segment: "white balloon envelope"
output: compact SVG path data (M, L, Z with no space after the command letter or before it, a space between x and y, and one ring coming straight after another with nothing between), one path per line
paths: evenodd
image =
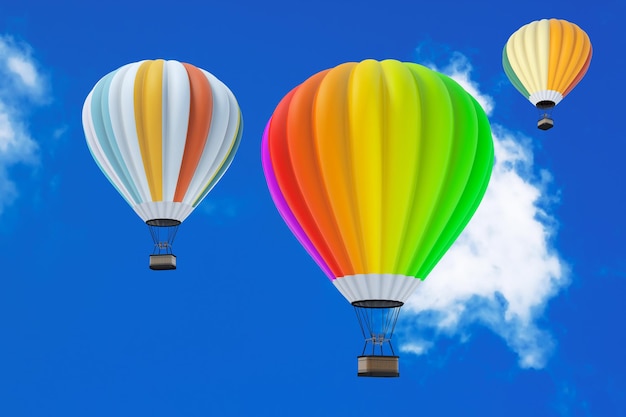
M186 63L170 60L146 60L125 65L103 77L95 86L85 100L82 117L84 131L90 152L103 173L143 221L150 226L156 245L149 265L153 269L176 269L176 260L171 247L177 228L217 183L231 164L241 139L243 125L241 112L235 97L228 87L207 71Z

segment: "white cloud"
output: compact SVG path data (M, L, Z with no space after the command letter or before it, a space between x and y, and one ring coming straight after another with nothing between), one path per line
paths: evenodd
M472 67L467 57L457 52L454 52L448 65L439 71L451 77L476 99L481 105L487 115L491 115L494 107L493 99L489 96L481 93L478 86L470 77Z
M37 68L37 63L32 57L30 45L16 42L11 36L0 36L0 215L6 206L14 202L19 193L17 186L10 176L12 166L18 164L36 164L38 160L38 144L33 138L28 126L28 114L35 106L44 102L46 98L47 82Z
M202 213L209 215L212 220L217 223L222 223L230 221L236 217L240 211L240 203L235 199L228 197L216 197L209 193L205 199L199 204L199 208Z
M17 99L21 101L37 102L45 99L45 95L47 88L47 81L38 69L38 65L36 61L32 56L32 49L28 44L14 40L13 37L6 35L0 35L0 74L3 78L0 82L0 93L5 100L10 99L11 101Z
M491 115L494 107L493 99L489 96L481 93L477 84L471 78L472 67L468 58L464 55L456 51L452 51L446 46L427 41L419 45L416 49L418 60L421 64L451 77L467 91L475 97L485 111L487 115ZM435 63L441 61L443 57L447 62L443 68L439 68Z
M435 345L438 336L467 338L469 326L478 323L489 328L504 339L508 345L519 357L519 365L524 368L542 368L554 347L554 340L549 332L538 325L548 300L568 283L568 269L550 242L556 232L556 221L547 210L557 197L547 194L552 175L543 169L536 176L530 140L492 123L496 160L490 184L481 205L463 233L422 285L405 305L399 334L401 351L422 354ZM489 112L493 107L493 100L480 92L477 85L469 77L471 66L465 57L455 55L454 60L443 70L466 88ZM432 337L426 338L426 331Z
M19 77L26 86L32 88L37 87L39 83L38 80L38 75L36 70L32 62L28 61L22 56L12 56L7 59L7 67L15 74L19 76Z

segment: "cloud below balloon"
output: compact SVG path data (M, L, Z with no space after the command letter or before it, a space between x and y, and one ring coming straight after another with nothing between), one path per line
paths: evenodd
M495 152L495 164L490 184L481 205L463 233L421 286L405 305L398 334L401 351L423 355L436 345L439 337L457 337L467 341L471 326L478 324L485 326L500 336L517 355L521 368L543 368L556 344L549 331L538 324L548 301L569 283L567 266L551 243L556 231L556 219L548 212L556 197L549 195L551 175L543 169L537 176L530 139L492 123ZM489 114L494 106L492 98L480 92L478 85L471 78L471 66L464 56L455 53L453 60L444 68L438 70L452 77L477 99Z

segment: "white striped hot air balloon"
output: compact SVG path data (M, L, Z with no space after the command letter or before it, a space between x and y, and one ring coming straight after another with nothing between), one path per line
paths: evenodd
M217 183L230 165L237 149L242 135L242 117L236 98L228 87L207 71L186 63L170 60L145 60L123 66L103 77L88 95L83 106L82 122L89 150L103 173L144 222L150 227L156 245L150 260L151 269L176 269L176 259L172 252L172 244L177 228Z
M503 66L506 74L513 85L522 94L534 105L542 111L543 115L538 124L539 128L543 130L551 129L553 122L547 111L555 106L576 86L586 73L592 57L592 46L588 35L577 25L561 19L542 19L523 26L510 36L503 50Z

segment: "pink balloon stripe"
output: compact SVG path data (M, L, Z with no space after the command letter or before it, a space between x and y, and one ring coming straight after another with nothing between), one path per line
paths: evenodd
M289 207L279 187L274 173L272 167L269 151L269 128L271 121L271 117L264 130L262 142L262 164L270 194L281 216L297 239L318 265L332 281L336 278L328 266L305 233L297 221L293 213Z

